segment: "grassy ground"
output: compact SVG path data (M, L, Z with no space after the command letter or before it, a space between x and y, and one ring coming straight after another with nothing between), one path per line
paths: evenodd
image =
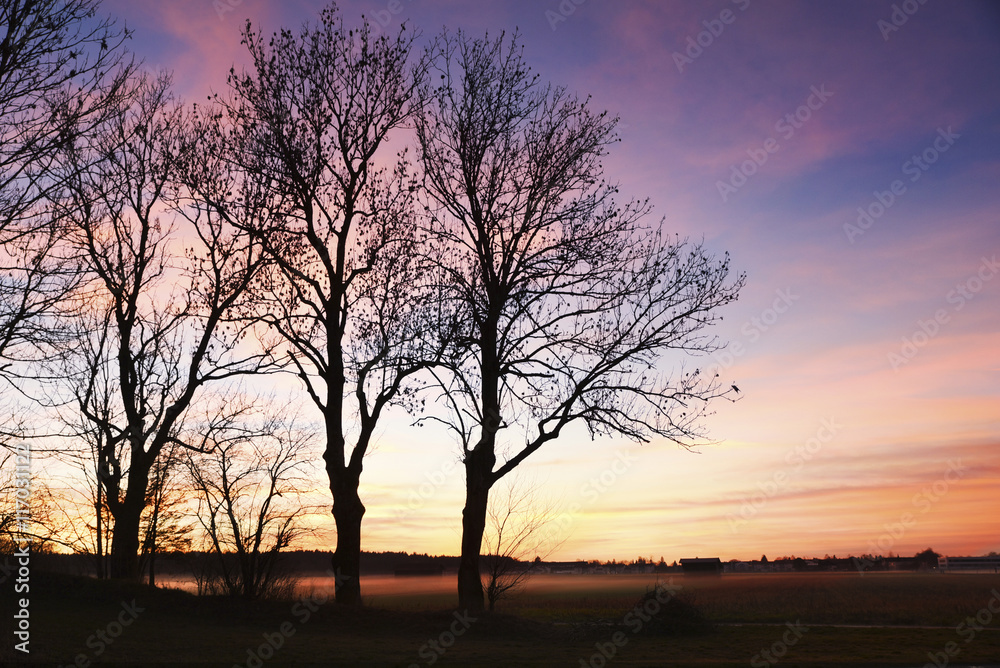
M683 600L693 604L714 627L671 633L670 615L693 615L689 608L676 613L671 607L645 622L633 609L643 591L654 583L650 578L592 579L572 576L559 580L545 580L504 606L501 614L481 615L474 621L451 610L413 610L416 601L378 596L369 608L346 611L324 601L321 592L297 601L247 604L224 599L201 599L181 592L38 573L31 583L31 665L97 665L280 666L284 665L419 666L789 666L925 666L933 654L950 665L1000 664L1000 592L1000 577L983 575L766 575L697 579L673 578ZM0 642L0 665L17 665L8 632ZM978 613L981 630L959 624ZM845 624L873 624L883 628L844 628Z
M680 594L694 603L715 622L757 622L782 623L800 618L812 623L843 624L954 626L968 614L974 614L990 600L992 588L1000 588L1000 577L987 575L870 573L865 575L828 573L824 574L791 574L729 575L719 578L673 578L673 582L681 587ZM571 595L559 590L523 596L505 607L508 611L535 618L557 618L568 610L579 609L583 617L599 611L613 611L634 603L635 596L652 583L647 576L643 581L617 590L608 588L590 589L582 587ZM1000 616L995 625L1000 629Z

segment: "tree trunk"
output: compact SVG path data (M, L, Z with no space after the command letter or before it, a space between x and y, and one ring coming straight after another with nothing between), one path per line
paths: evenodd
M102 483L98 477L96 489L97 489L97 500L95 504L96 518L96 545L95 564L98 579L103 579L107 578L107 566L104 552L105 548L103 541L103 532L106 530L103 524Z
M135 503L134 498L127 496L114 519L114 527L110 555L110 578L139 581L140 577L139 566L139 530L141 513L143 508L141 503Z
M479 446L466 456L466 502L463 512L463 529L458 577L459 607L471 613L482 611L484 607L484 593L480 569L480 556L486 523L489 490L491 486L490 478L494 462L492 452Z
M148 532L150 545L149 543L147 554L149 574L149 585L155 588L155 562L157 543L158 538L157 533L160 503L161 501L160 493L163 489L158 489L154 499L153 511Z
M332 562L336 584L336 600L338 604L361 605L360 581L361 529L363 516L366 510L358 493L360 474L354 474L345 469L335 476L331 476L331 489L333 496L333 513L337 530L337 545Z
M146 497L149 485L149 470L155 455L146 454L141 445L132 444L132 459L128 474L128 487L121 502L110 507L114 520L110 559L110 578L133 580L137 582L141 579L139 551L141 546L140 535L141 516L146 504Z

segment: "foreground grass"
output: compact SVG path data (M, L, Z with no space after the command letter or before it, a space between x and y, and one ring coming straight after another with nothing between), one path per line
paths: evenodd
M673 579L685 599L695 602L703 615L717 625L710 631L672 635L650 633L651 623L636 634L636 617L625 617L652 580L623 579L619 585L588 588L588 580L579 578L573 591L537 589L505 605L505 614L479 615L475 622L448 610L415 610L383 607L344 611L318 594L296 601L247 604L226 599L198 598L181 592L40 573L32 582L31 665L124 665L249 666L270 665L427 666L509 666L604 666L600 649L613 656L608 666L730 666L767 665L760 651L777 647L783 666L922 666L951 641L958 649L950 665L1000 663L1000 615L994 615L970 638L954 629L962 620L984 610L1000 585L1000 577L940 575L747 576L706 580ZM143 610L107 644L98 632L114 635L133 602ZM0 646L0 665L17 665L11 642L6 636ZM914 628L838 628L833 624L909 625ZM439 654L429 643L452 645ZM799 624L797 637L786 624Z
M779 623L799 619L815 624L938 626L953 627L968 615L974 614L993 597L992 589L1000 590L1000 576L986 575L919 573L871 573L865 574L825 573L821 574L779 574L735 575L718 578L694 578L674 577L670 580L680 587L682 595L693 602L711 620L718 623ZM580 578L580 587L571 593L561 589L529 593L506 605L505 611L536 619L559 620L569 613L579 620L610 615L635 603L636 597L653 584L652 576L618 576L622 585L615 587L586 586L586 578ZM1000 629L1000 617L995 625Z

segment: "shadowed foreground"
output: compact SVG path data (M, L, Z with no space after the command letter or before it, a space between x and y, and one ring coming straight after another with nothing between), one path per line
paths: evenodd
M247 603L221 598L199 598L183 592L40 573L31 583L31 665L130 665L281 666L288 665L427 666L556 666L721 666L772 665L793 666L877 665L920 666L953 648L948 665L1000 663L1000 614L990 613L990 604L1000 612L1000 577L933 575L756 576L697 580L674 579L675 588L635 592L636 581L623 580L622 591L588 591L583 577L579 593L555 592L528 593L508 607L517 614L479 614L474 618L457 611L420 611L380 608L342 609L319 592L294 601ZM20 656L5 633L0 663L17 665ZM882 628L845 628L836 624L879 624ZM959 626L970 615L973 623Z

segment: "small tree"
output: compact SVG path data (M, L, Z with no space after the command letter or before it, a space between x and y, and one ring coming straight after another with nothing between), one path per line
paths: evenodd
M293 417L263 414L250 405L210 427L211 436L206 439L205 453L187 453L185 464L197 501L196 517L214 556L219 587L224 593L253 599L287 594L290 584L279 569L279 554L294 543L304 530L298 523L307 509L301 502L302 493L308 489L309 451L315 443L315 432L298 428Z
M540 491L538 485L526 485L514 477L501 494L492 495L488 510L486 531L484 537L485 554L483 558L483 585L490 612L495 610L496 603L522 589L541 561L549 556L563 541L553 542L543 529L554 519L554 510L551 505L543 504L539 497ZM533 554L534 560L528 561Z
M159 553L189 550L192 544L188 500L190 489L184 485L179 474L183 467L181 446L171 442L154 463L151 470L147 506L142 518L142 541L140 557L140 572L148 572L148 585L156 587L156 560Z
M17 476L16 469L20 452L0 447L0 554L6 554L29 541L33 552L52 552L55 546L71 547L65 539L68 523L63 516L63 509L52 486L52 480L36 467L38 463L32 455L29 477Z

